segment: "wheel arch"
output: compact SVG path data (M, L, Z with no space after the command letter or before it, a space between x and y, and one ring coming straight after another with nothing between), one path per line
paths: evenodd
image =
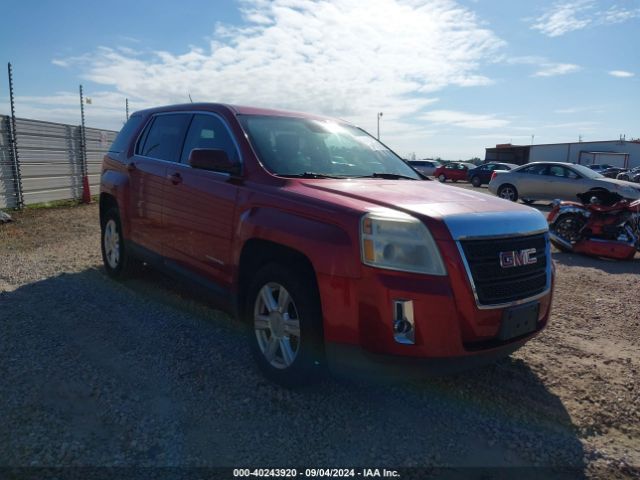
M237 312L242 314L251 280L254 273L267 264L274 263L290 266L304 275L312 282L318 304L322 309L316 271L310 259L303 253L297 249L260 238L251 238L245 242L242 248L238 265L236 305Z

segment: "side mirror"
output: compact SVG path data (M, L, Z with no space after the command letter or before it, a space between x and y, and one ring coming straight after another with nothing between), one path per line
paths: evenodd
M196 148L191 151L188 161L189 165L193 168L232 174L234 175L240 172L239 164L230 159L225 151L220 149L202 149Z

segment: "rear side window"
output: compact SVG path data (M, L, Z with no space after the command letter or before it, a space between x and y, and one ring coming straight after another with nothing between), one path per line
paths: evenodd
M172 162L179 162L181 149L188 124L191 118L191 114L163 114L155 117L145 137L142 145L139 145L138 154L144 156Z
M537 165L533 165L520 170L518 171L521 173L533 174L540 175L545 175L547 172L547 165L543 164L539 164Z
M108 151L111 153L120 153L126 150L129 143L130 138L137 130L141 123L144 118L140 115L132 115L120 131L111 145Z
M215 149L224 150L227 154L230 160L239 161L238 153L234 143L227 129L223 123L218 117L211 115L195 114L185 140L181 158L181 162L186 164L192 150L197 148L204 149Z

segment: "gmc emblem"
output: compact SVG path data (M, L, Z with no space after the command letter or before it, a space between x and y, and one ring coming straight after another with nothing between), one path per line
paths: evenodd
M509 268L528 265L537 263L536 252L536 248L531 248L518 251L508 251L499 253L500 266L503 268Z

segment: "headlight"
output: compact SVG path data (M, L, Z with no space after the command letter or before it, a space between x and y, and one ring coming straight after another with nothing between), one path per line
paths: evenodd
M363 216L361 222L361 249L362 261L367 265L387 269L436 275L447 275L441 256L433 238L424 224L412 216L393 210L385 210L380 212L372 212Z

